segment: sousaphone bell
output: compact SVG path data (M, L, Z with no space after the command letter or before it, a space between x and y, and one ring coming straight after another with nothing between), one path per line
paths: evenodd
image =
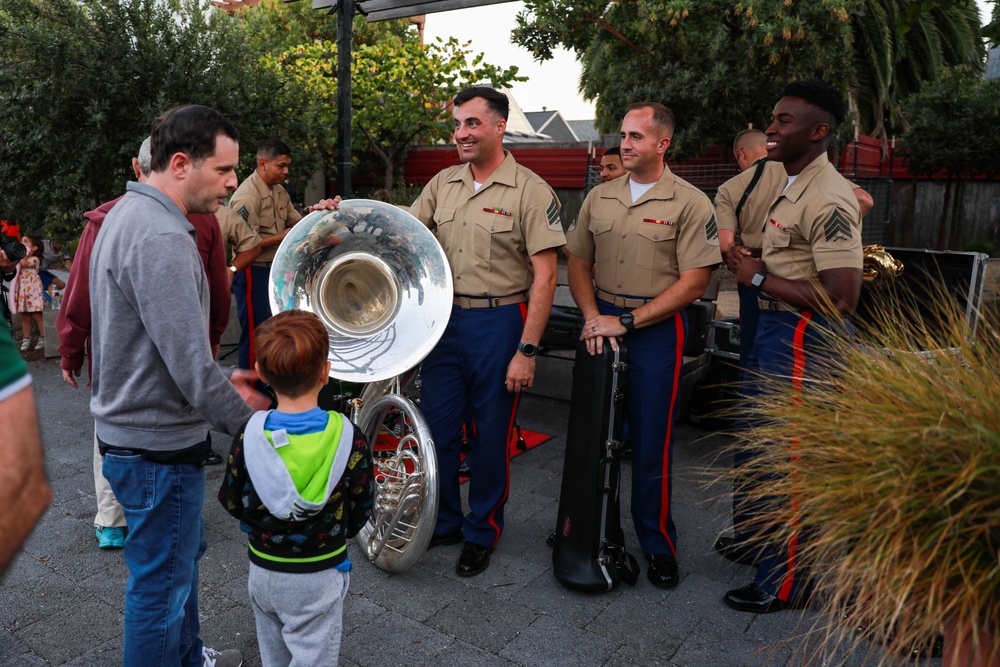
M268 288L273 313L296 308L312 312L324 322L330 335L330 375L338 380L368 383L359 398L352 402L351 419L362 429L371 445L375 462L375 496L371 519L356 539L371 561L384 570L401 573L413 565L426 550L432 535L438 507L437 465L431 432L418 408L404 394L417 372L411 372L431 350L443 334L452 310L453 286L449 264L436 238L420 221L396 206L372 200L345 200L338 210L312 212L288 231L273 259Z

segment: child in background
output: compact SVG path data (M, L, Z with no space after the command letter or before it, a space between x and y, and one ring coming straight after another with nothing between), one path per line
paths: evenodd
M36 350L44 349L44 331L42 311L44 306L42 281L39 276L40 261L42 254L42 248L40 239L25 234L21 240L27 251L26 255L19 263L20 269L17 280L16 307L22 318L23 341L20 347L20 351L28 351L32 334L32 320L36 324L38 332L38 339L35 346Z
M314 314L293 310L277 314L258 327L255 338L256 369L262 381L267 382L277 395L277 410L257 412L233 443L218 500L249 535L249 594L254 612L263 667L298 665L337 665L341 640L343 604L347 594L351 564L346 553L346 540L356 534L368 520L372 503L372 459L363 433L342 414L318 409L317 394L328 379L328 332Z

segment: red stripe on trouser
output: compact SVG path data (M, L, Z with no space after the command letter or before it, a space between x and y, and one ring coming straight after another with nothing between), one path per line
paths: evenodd
M672 554L676 556L676 547L670 539L667 529L667 523L670 512L670 453L674 421L673 417L683 368L683 351L685 343L684 320L678 312L674 317L676 331L675 338L675 367L668 416L666 435L663 450L663 457L661 465L661 488L660 515L658 523L659 528L669 544Z
M797 559L798 533L797 527L799 523L800 499L795 490L794 473L793 469L792 491L791 495L793 531L789 539L786 557L786 574L777 596L780 600L787 602L795 582L795 568ZM793 350L792 385L793 392L800 394L802 390L806 362L805 355L805 332L812 318L812 313L808 311L802 311L802 317L796 327L793 339ZM798 440L792 439L791 445L793 452L792 459L794 463L799 457L794 453ZM801 396L796 396L792 399L798 404L801 400Z
M522 392L516 392L512 409L505 436L504 445L506 473L506 483L501 501L490 513L488 519L488 523L495 531L496 536L491 546L495 546L500 538L501 530L495 519L495 515L499 508L504 506L509 496L510 484L510 444L515 428L516 416L520 398ZM526 321L527 313L527 303L520 304L522 324Z
M253 280L251 267L248 266L244 271L246 278L245 300L247 311L247 315L249 350L248 363L250 371L255 368L255 351L254 347L255 335L255 322L253 302Z

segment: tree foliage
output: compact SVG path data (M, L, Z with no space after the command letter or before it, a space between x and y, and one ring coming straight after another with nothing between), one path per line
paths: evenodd
M965 65L977 71L983 70L985 52L980 33L980 18L975 4L969 0L866 0L852 14L852 28L854 36L853 64L856 75L851 85L861 132L883 140L887 139L892 128L905 129L905 123L900 113L900 101L918 91L924 81L934 80L942 67Z
M155 116L173 106L189 103L207 104L223 112L240 130L245 166L253 161L247 147L274 133L296 143L304 131L283 113L294 104L295 90L247 53L247 37L241 23L218 11L208 11L193 0L2 0L0 16L0 214L65 241L77 236L82 225L82 212L121 194L132 175L130 163Z
M983 79L966 67L943 69L935 81L926 82L919 92L904 101L904 112L910 127L902 138L909 171L915 175L927 177L942 171L948 174L968 178L977 176L1000 177L1000 133L996 132L1000 124L1000 79Z
M739 128L764 126L784 84L799 78L820 78L846 90L851 74L850 13L858 3L847 0L824 0L820 2L791 2L787 0L630 0L527 0L525 11L519 15L513 41L531 50L538 60L547 60L558 45L574 51L583 64L580 89L586 99L595 100L598 127L604 133L617 132L626 104L645 99L663 102L673 110L678 123L671 148L677 158L696 156L713 143L728 144Z
M519 79L516 67L503 68L485 63L483 54L475 55L455 38L422 46L415 31L406 29L406 21L369 24L359 17L355 22L357 37L353 49L352 80L352 122L356 147L362 149L366 146L377 155L384 168L384 188L391 191L395 185L396 168L410 146L417 142L432 143L450 138L451 127L447 104L461 88L474 83L487 82L495 86L505 86ZM314 138L332 159L336 140L337 46L333 41L321 40L295 46L279 54L266 57L265 62L284 78L294 80L308 91L311 103L298 111L316 130ZM327 164L328 172L334 166L331 159Z

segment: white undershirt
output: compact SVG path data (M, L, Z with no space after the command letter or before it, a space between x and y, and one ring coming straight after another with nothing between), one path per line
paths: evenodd
M797 175L789 175L788 177L788 181L784 189L783 188L783 193L792 185L797 177Z
M474 191L476 191L476 192L482 187L482 183L481 183L474 181L473 183L474 187Z
M656 181L649 183L637 183L629 177L629 185L633 203L636 201L652 188L656 183Z

